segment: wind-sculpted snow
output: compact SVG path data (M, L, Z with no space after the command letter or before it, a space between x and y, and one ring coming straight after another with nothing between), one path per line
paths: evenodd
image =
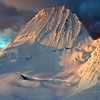
M96 40L92 40L89 35L84 26L80 21L77 16L78 15L73 14L67 9L63 6L61 7L55 7L44 9L38 12L36 16L32 18L32 20L27 23L17 34L13 40L0 52L0 96L4 100L5 100L6 95L8 100L34 100L67 100L69 96L71 96L84 90L94 86L99 83L100 75L100 39Z
M41 10L28 24L26 24L25 28L21 30L18 34L16 39L23 39L29 36L32 36L30 37L34 42L34 40L39 42L41 44L54 47L59 48L70 47L70 48L74 46L76 41L79 42L77 39L80 34L81 36L81 30L85 30L84 31L82 35L83 37L81 38L86 38L84 37L88 36L85 29L82 27L84 27L81 23L76 15L71 13L70 10L66 9L63 5L62 7L54 8L56 7Z

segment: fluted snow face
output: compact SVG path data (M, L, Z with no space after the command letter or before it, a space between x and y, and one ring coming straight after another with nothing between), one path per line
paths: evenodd
M74 46L76 41L76 43L79 42L78 39L79 37L78 36L82 34L82 38L85 38L87 36L87 32L84 27L81 23L76 15L71 13L70 10L66 9L63 5L62 7L50 8L41 10L25 27L25 28L21 30L18 34L17 38L15 39L21 39L25 38L29 36L31 36L31 40L39 42L40 44L49 46L57 48L62 48L66 47L70 48Z

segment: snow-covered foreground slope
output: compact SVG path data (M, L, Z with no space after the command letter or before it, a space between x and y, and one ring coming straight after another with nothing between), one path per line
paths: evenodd
M3 49L0 53L0 98L2 98L2 100L34 100L32 99L39 100L66 100L73 97L74 95L76 96L77 94L82 92L82 91L94 86L99 83L100 73L100 39L96 40L92 40L88 34L88 33L75 14L73 14L67 9L63 6L54 8L56 7L41 10L29 23L27 23L25 27L18 32L16 37L9 43L7 47ZM20 76L26 75L25 76L26 81ZM79 98L78 100L82 100L84 99ZM77 99L78 98L74 99L72 100L77 100ZM91 99L86 99L89 100Z

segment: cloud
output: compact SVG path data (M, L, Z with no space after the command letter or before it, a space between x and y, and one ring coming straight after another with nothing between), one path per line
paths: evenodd
M54 1L52 0L47 0L49 1L45 0L0 0L0 2L1 2L7 5L7 6L11 6L14 7L19 10L37 10L49 5L53 4L55 0Z
M99 14L100 10L99 12L100 8L100 1L98 0L86 0L82 2L79 6L78 10L78 14L80 18L85 25L86 27L90 32L91 34L92 32L91 37L92 35L95 39L96 38L100 37L100 12Z
M34 5L33 1L34 3L34 0L23 0L25 1L21 0L0 0L0 2L4 3L8 6L10 6L14 7L19 10L32 10L32 5L34 7L33 3Z
M18 24L19 20L22 19L22 18L15 8L10 7L6 7L5 5L0 3L0 29L10 28L13 27L13 26Z
M77 2L73 2L75 3L72 2L75 0L0 0L0 2L6 4L7 6L11 6L17 9L18 10L25 10L26 12L26 10L30 11L28 10L37 11L43 8L54 6L65 5L70 6L68 5L73 3L74 4L72 5L77 5L75 4L81 2L77 0Z
M0 3L0 30L7 29L8 28L12 28L16 30L18 29L27 22L30 18L31 17L34 15L34 12L28 11L17 11L17 9L13 7L9 6L7 6L4 4Z

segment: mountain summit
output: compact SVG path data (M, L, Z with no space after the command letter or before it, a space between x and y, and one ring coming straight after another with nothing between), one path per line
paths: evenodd
M71 11L63 6L60 7L54 7L40 10L37 15L30 20L17 34L9 44L0 53L0 74L4 75L0 78L0 79L6 82L5 83L5 86L9 86L8 84L10 84L10 88L16 86L18 90L21 86L22 90L24 88L22 87L32 87L34 91L33 94L35 94L37 90L38 88L38 91L43 89L43 93L44 95L49 88L51 90L47 92L48 98L44 97L45 99L52 98L49 100L56 100L53 98L61 98L61 97L66 99L67 98L69 94L74 94L80 92L97 84L99 80L100 64L100 39L96 40L92 40L85 28L78 18L77 15L71 13ZM40 77L40 81L39 78L31 78L31 80L37 80L37 82L29 82L29 84L24 82L20 79L18 78L19 74L22 74L22 72L29 75L36 77ZM36 99L37 100L41 100L41 98L39 98L35 95ZM3 84L1 84L0 89L1 93L2 92L2 88L1 90ZM6 93L9 89L8 88L4 90ZM49 83L42 82L41 84L41 81L46 81ZM26 80L27 79L26 74L25 77L23 76ZM28 88L27 92L28 91L30 91L30 88ZM4 80L4 76L5 77L7 78ZM42 97L44 96L41 93ZM63 99L58 99L61 100L65 100ZM44 79L42 78L46 78L46 80ZM56 83L53 81L57 81ZM14 88L12 88L14 92ZM17 98L21 100L23 99ZM30 78L29 76L28 79ZM48 82L50 81L51 83Z
M56 7L45 9L43 9L40 11L38 13L32 20L28 22L24 28L20 30L20 31L17 35L16 39L20 40L30 36L31 38L31 40L36 41L43 45L49 46L57 48L62 48L66 47L70 48L77 45L77 44L80 40L80 37L83 38L87 37L88 34L84 27L81 23L76 15L71 13L70 10L65 8L65 6L61 6L63 7Z

